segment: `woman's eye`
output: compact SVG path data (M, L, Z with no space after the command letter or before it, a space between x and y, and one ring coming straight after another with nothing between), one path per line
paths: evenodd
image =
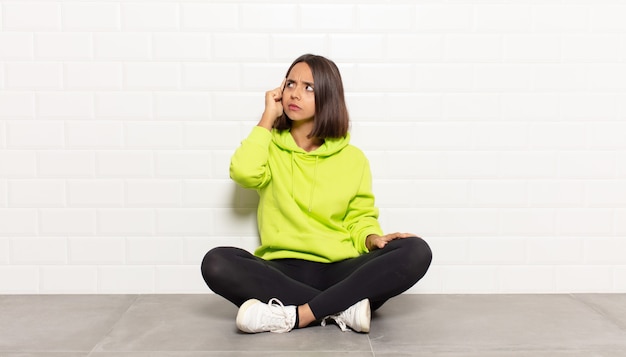
M314 88L312 86L308 85L306 87L307 92L308 91L313 92L314 90Z
M286 87L291 88L293 87L294 83L292 82L287 82L286 85Z

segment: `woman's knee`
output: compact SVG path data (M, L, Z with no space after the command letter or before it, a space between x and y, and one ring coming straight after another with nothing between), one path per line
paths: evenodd
M397 242L398 246L401 250L405 261L410 262L414 269L420 271L420 273L424 274L431 264L432 258L432 250L426 241L419 237L409 237L411 238L398 239L392 242Z
M201 269L202 275L206 283L210 286L217 280L223 279L228 276L228 271L230 270L228 267L229 263L233 261L233 256L237 254L238 248L228 247L217 247L208 251L203 258L201 265Z

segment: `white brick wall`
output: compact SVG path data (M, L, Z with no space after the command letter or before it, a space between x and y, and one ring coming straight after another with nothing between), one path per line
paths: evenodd
M370 157L382 225L386 231L413 231L429 240L435 255L430 273L410 292L423 293L519 293L626 292L626 79L626 6L618 1L428 1L301 1L156 1L0 0L0 293L208 293L198 271L204 252L217 245L235 245L251 250L256 246L255 193L238 188L228 177L229 157L263 111L263 92L278 85L291 60L308 51L335 59L341 70L352 120L353 141Z

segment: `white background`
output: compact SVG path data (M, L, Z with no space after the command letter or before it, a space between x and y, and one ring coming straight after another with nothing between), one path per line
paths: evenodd
M0 1L0 293L208 293L198 270L204 252L217 245L234 245L253 250L257 243L255 221L256 193L238 189L228 177L229 157L261 115L264 92L279 85L291 60L309 51L335 60L343 74L352 121L352 141L370 157L382 225L387 232L408 231L422 236L432 245L434 260L430 272L410 293L542 293L626 292L626 1L313 1L298 3L291 1L25 1Z

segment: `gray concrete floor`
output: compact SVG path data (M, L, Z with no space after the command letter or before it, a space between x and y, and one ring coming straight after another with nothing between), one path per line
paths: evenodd
M82 356L105 357L127 357L274 356L443 356L447 357L474 356L500 357L543 356L571 357L594 356L626 356L626 295L613 294L537 295L402 295L391 300L373 315L370 334L343 332L335 325L311 327L286 334L267 333L252 335L238 333L234 323L236 308L218 296L206 295L0 295L0 356L15 357L77 357Z

